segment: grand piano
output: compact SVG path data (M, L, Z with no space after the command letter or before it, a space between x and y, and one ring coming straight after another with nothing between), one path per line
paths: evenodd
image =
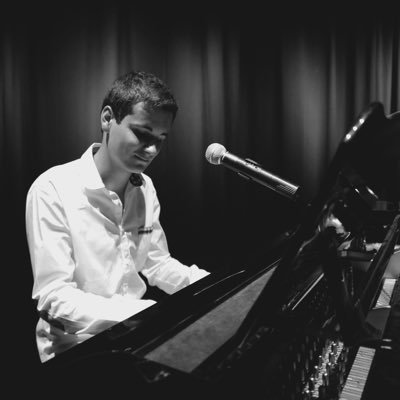
M400 395L400 262L399 243L400 221L399 193L400 177L400 115L385 116L382 104L373 102L363 111L349 131L345 133L330 164L317 196L309 202L304 201L300 222L281 236L265 253L262 263L231 272L214 273L56 357L43 364L41 375L59 391L71 386L74 394L86 391L94 395L107 393L133 396L140 392L144 398L240 398L284 400L311 399L398 399Z

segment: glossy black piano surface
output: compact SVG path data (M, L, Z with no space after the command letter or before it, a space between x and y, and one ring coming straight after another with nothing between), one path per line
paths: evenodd
M371 367L376 372L365 386L365 392L374 394L382 379L381 368L373 365L383 362L398 362L399 352L398 341L392 340L391 346L384 348L389 336L398 338L398 304L392 299L386 308L387 321L385 327L374 325L373 312L390 266L393 280L397 283L400 264L393 254L397 248L399 234L398 155L393 146L400 145L400 119L386 119L381 103L373 103L361 114L352 128L344 136L330 165L317 196L305 206L300 223L268 250L262 263L229 273L215 273L169 297L157 304L45 363L44 369L56 386L68 377L80 378L81 383L92 393L108 390L112 393L130 394L137 390L145 391L147 399L165 396L184 398L234 398L240 397L276 399L339 399L345 387L347 377L353 378L350 370L360 348L372 349L377 356ZM367 246L369 242L380 243L373 248Z

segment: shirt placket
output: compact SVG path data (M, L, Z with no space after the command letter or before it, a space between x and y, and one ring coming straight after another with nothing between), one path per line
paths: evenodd
M128 291L127 275L130 271L130 261L131 263L129 247L130 249L129 241L127 233L124 229L123 220L123 214L124 212L122 203L117 194L111 192L111 197L113 202L116 206L117 219L120 238L120 250L123 267L124 275L122 279L123 280L120 288L121 294L125 295Z

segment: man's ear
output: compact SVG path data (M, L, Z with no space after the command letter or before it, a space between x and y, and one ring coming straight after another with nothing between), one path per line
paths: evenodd
M113 118L114 120L113 112L110 106L105 106L102 111L101 114L101 127L103 132L109 132L111 126L111 122Z

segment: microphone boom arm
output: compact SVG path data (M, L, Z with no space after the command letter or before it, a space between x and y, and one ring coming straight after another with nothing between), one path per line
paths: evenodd
M298 194L299 187L289 182L284 180L273 174L265 170L257 163L249 159L242 159L227 151L222 156L220 162L240 175L245 178L256 182L292 200L297 200L299 193Z

